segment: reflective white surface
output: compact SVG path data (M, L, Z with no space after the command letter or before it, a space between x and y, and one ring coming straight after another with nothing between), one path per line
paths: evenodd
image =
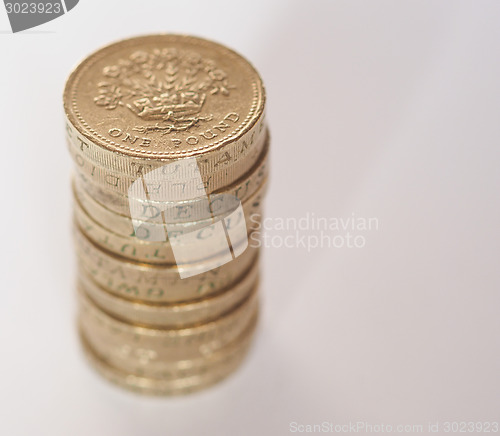
M63 435L187 435L289 435L291 422L302 424L365 422L372 424L424 424L449 421L500 421L500 275L498 265L500 253L500 84L500 4L495 1L334 1L172 2L164 0L141 2L83 0L67 15L24 34L10 35L7 17L0 4L0 68L2 175L2 302L0 306L0 375L0 435ZM237 374L216 387L188 397L166 399L137 396L110 385L88 367L79 348L75 328L75 262L71 239L71 161L65 145L61 96L64 82L73 65L96 48L123 37L160 31L197 34L227 44L251 60L264 77L268 96L268 116L272 140L271 184L265 206L269 226L286 217L377 218L378 230L365 231L365 248L266 248L263 258L263 309L259 334L251 355ZM297 232L273 229L265 232L276 239ZM299 236L315 233L299 230Z

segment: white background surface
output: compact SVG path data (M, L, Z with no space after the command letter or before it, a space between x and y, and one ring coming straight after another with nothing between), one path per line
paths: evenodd
M0 306L0 434L5 436L214 435L287 435L292 421L300 424L366 422L373 424L423 424L450 421L500 421L500 268L500 169L500 4L495 1L196 1L111 1L83 0L67 15L23 34L10 34L6 15L0 6L0 93L2 201L1 273L3 294ZM259 69L267 86L269 122L272 134L272 184L266 204L269 218L316 216L337 217L377 217L380 229L366 233L365 249L266 248L263 265L263 311L259 335L249 358L237 374L218 386L192 396L169 399L136 396L107 383L86 366L75 335L74 258L71 239L70 159L65 146L61 93L69 70L85 55L118 38L159 31L190 33L217 40L239 51ZM268 235L285 233L270 229Z

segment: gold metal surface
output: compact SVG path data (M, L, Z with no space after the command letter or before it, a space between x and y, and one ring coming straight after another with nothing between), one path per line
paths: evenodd
M89 362L95 369L99 373L109 381L134 392L142 394L168 396L189 394L213 385L227 377L237 369L241 364L249 349L250 344L242 349L242 352L232 355L227 359L213 371L202 371L198 374L171 380L165 380L137 375L127 371L120 370L112 366L95 352L82 336L82 346Z
M219 44L198 38L179 35L152 35L123 40L98 50L80 63L68 79L64 93L64 105L68 120L67 132L71 142L85 152L89 160L117 172L137 177L138 167L154 169L168 161L186 157L201 157L198 161L203 176L225 173L223 184L230 184L249 168L261 153L251 144L262 130L265 98L263 85L257 72L244 58Z
M167 265L155 265L131 261L114 255L99 248L83 235L79 229L75 228L74 233L79 265L99 284L115 294L148 302L183 302L211 295L237 282L256 260L259 249L251 245L237 258L215 269L186 278L181 279L179 275L179 268L191 268L194 272L199 266L195 264L189 266Z
M175 256L169 241L167 233L169 231L179 235L186 233L197 232L201 235L205 234L217 222L223 220L225 216L208 219L187 223L172 224L165 226L158 224L149 224L150 227L160 228L161 234L165 235L166 241L155 241L151 242L140 238L135 235L131 219L123 216L106 214L106 220L102 224L93 219L79 202L80 196L75 196L74 208L75 220L78 226L93 243L104 249L120 256L125 256L130 259L153 264L175 264ZM262 190L258 192L244 204L242 209L234 212L231 217L226 219L226 227L231 228L245 225L247 235L258 228L262 214L262 201L264 196L265 186ZM192 261L202 261L205 257L204 251L200 250L192 255ZM225 249L227 245L222 245L221 250ZM88 200L85 204L91 204ZM140 227L145 231L146 227ZM225 244L227 241L219 241Z
M255 244L269 172L269 136L265 116L265 92L261 79L250 63L233 51L214 42L191 36L163 34L137 37L110 44L87 57L73 71L67 81L63 96L66 119L66 140L75 168L73 183L75 224L74 235L78 265L79 332L85 354L99 373L115 383L136 392L160 395L185 394L209 386L226 377L240 365L251 344L258 317L259 249Z
M153 348L146 348L136 343L125 343L115 340L106 342L101 336L93 335L91 341L86 337L81 328L79 328L87 343L92 345L93 350L103 359L116 368L136 375L168 380L186 377L206 372L238 354L243 353L251 341L255 331L258 317L256 312L243 332L231 342L215 351L207 353L200 357L178 360L170 360L158 359L158 350Z
M110 173L105 176L103 180L98 181L94 178L95 170L94 166L89 164L83 157L76 158L76 168L75 184L82 203L96 220L104 222L109 213L130 217L130 208L129 199L125 192L121 194L115 190L110 189L111 185L116 185L120 182ZM258 191L267 178L269 170L269 156L267 144L258 160L250 170L245 173L232 184L210 193L210 204L218 205L218 198L222 195L233 195L244 203ZM193 217L200 216L199 207L205 207L205 196L189 202L183 202L182 214L192 221ZM164 204L152 200L144 201L144 217L151 215L151 205L159 210L164 209ZM164 192L164 198L168 199L169 192ZM141 203L141 199L135 199L136 202ZM90 204L88 204L87 198L90 198ZM124 190L120 187L119 191Z
M105 353L110 343L119 344L135 344L143 349L155 351L147 356L147 360L176 361L190 359L204 356L224 347L233 341L247 328L258 309L257 287L255 286L251 294L236 307L212 321L175 329L170 328L166 329L152 328L137 324L128 323L109 314L98 308L88 295L81 290L78 294L80 303L80 314L79 319L82 330L93 347L99 352ZM132 355L128 357L136 362L144 361L144 356ZM101 351L97 347L101 344L106 344ZM92 338L96 338L100 341L93 343Z
M145 303L115 295L99 285L86 273L82 271L79 276L79 282L81 287L90 297L95 304L111 315L131 323L141 324L146 326L164 328L177 328L203 322L209 322L229 311L243 301L257 284L259 267L257 262L241 278L238 282L209 297L182 303L171 304L153 303Z
M115 195L127 196L130 188L137 179L145 176L148 172L149 168L142 168L132 175L124 175L108 167L101 166L89 160L84 152L67 139L70 154L75 164L74 167L80 178L97 187L101 187ZM252 145L252 154L257 154L256 158L249 161L241 161L239 173L234 175L228 170L222 170L212 173L202 173L203 184L199 186L199 196L203 197L206 193L212 194L222 190L228 190L228 187L235 185L237 190L238 184L243 178L247 178L260 167L267 156L268 142L269 135L267 129L263 129ZM165 199L170 198L172 193L172 184L170 180L152 180L150 190Z

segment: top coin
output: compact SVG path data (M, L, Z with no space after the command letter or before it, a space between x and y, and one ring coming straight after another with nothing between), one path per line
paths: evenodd
M261 79L250 63L233 51L219 44L196 37L164 34L138 37L117 42L101 49L83 60L70 75L64 91L64 107L69 120L83 136L93 143L108 150L130 156L151 159L174 159L191 156L197 156L221 148L241 137L257 123L263 114L265 95Z

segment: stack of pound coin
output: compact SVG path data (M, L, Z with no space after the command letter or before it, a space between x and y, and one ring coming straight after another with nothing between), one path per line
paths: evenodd
M74 200L74 236L77 261L78 328L83 350L91 365L104 377L121 386L137 392L159 395L186 394L211 385L227 377L244 361L256 330L259 307L259 249L258 236L269 174L269 134L264 118L265 95L263 84L256 70L242 56L219 44L192 36L162 34L132 38L109 45L88 56L69 74L64 93L67 145L75 167L72 185Z

